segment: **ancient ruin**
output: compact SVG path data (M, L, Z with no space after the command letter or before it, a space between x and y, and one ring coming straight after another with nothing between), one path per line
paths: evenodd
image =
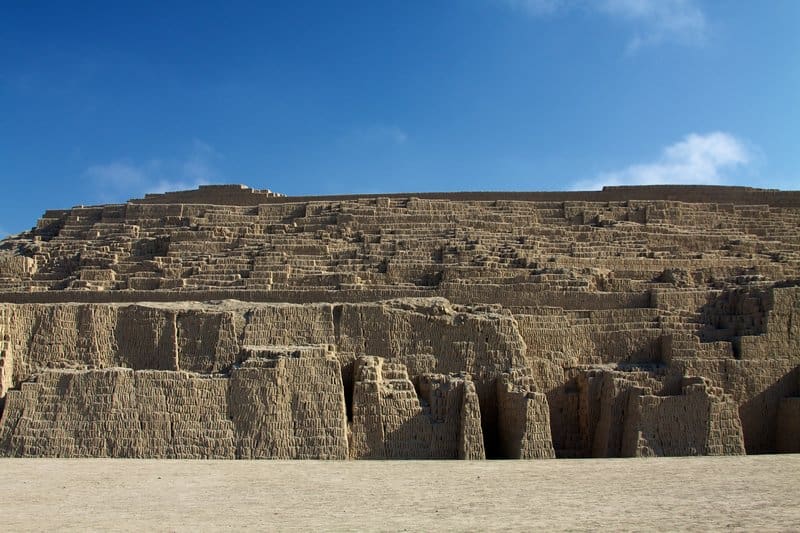
M800 452L800 192L709 186L608 187L596 192L401 194L295 198L240 186L203 186L196 190L150 195L121 204L46 211L33 229L0 242L0 454L7 456L201 458L455 459L654 456Z

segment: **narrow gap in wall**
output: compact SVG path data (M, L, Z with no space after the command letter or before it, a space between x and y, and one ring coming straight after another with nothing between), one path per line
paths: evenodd
M475 380L476 392L478 393L481 416L481 426L484 442L485 455L487 459L505 459L499 432L497 404L496 383L496 378L492 377L482 380Z
M342 311L342 305L334 305L332 311L332 319L334 330L335 341L337 344L337 349L339 344L340 336L341 325Z
M353 406L354 384L354 379L353 375L354 369L354 362L352 361L341 366L341 367L346 413L346 418L348 423L352 423L353 419Z

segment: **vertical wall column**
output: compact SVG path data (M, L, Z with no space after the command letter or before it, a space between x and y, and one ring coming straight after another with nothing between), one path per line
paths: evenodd
M8 322L8 311L5 305L0 305L0 399L4 398L8 389L13 386L13 354L10 340Z
M501 444L506 457L512 459L540 459L555 458L550 426L549 408L545 394L534 391L535 387L529 369L513 369L498 378L497 387L498 403L498 425Z

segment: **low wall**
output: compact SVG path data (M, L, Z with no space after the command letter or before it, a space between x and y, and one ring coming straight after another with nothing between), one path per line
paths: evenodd
M245 367L232 371L230 378L171 371L133 370L120 368L86 371L46 371L17 390L8 391L0 427L0 454L19 457L101 457L211 459L345 459L348 453L344 395L339 364L334 357L300 359L252 360Z

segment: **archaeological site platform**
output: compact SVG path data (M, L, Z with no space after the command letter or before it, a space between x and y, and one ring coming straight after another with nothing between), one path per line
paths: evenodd
M133 199L125 203L46 211L31 230L0 241L0 455L14 457L91 457L209 459L515 459L762 454L800 451L800 191L708 186L607 187L595 192L454 192L292 197L238 185L215 185Z

